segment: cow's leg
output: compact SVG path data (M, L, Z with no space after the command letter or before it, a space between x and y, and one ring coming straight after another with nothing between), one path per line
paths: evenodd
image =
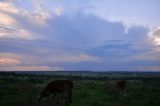
M49 97L49 92L44 92L41 94L40 95L38 99L38 101L40 106L42 105L44 99Z
M69 102L67 100L65 104L67 106L69 106Z
M70 90L69 95L69 103L73 102L72 101L72 90Z
M59 104L58 98L58 94L55 92L54 94L53 92L52 98L53 102L56 102L54 103Z
M56 94L54 92L51 96L53 101L55 100L55 98Z
M68 92L64 92L65 100L65 106L69 106L70 100L70 93Z
M60 97L61 97L60 93L56 93L56 97L55 95L56 101L55 100L56 104L60 104Z
M39 106L43 106L44 100L45 99L49 98L49 95L41 95L39 99L38 103L39 101L38 105L39 103Z

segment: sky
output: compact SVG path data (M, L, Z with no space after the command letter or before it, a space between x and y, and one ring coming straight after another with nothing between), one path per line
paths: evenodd
M62 70L81 71L154 71L160 71L160 6L160 0L0 0L0 71L57 71Z

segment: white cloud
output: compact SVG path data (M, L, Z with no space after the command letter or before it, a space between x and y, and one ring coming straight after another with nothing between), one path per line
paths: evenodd
M0 11L10 13L16 14L19 13L19 10L13 6L14 5L8 2L0 2Z
M23 14L19 12L18 8L14 7L14 5L9 1L5 1L7 2L0 2L0 38L11 38L16 39L31 40L35 39L37 37L32 37L36 35L34 33L27 30L21 26L20 26L18 22L19 20L18 21L15 17L11 16L14 15L12 14L20 16Z
M38 34L35 32L30 31L32 30L25 28L29 26L24 24L26 23L19 22L21 21L18 19L22 19L27 22L28 21L31 26L36 25L35 27L40 27L38 26L44 25L46 24L46 20L49 18L49 14L46 10L42 9L39 9L36 5L36 8L32 10L28 10L23 8L19 5L15 7L14 2L16 1L2 1L4 2L0 2L0 38L10 38L17 39L30 40L34 40L40 38Z
M9 52L20 53L18 54L3 54L3 57L0 53L1 62L15 63L15 67L2 67L8 70L36 70L43 69L41 70L62 69L58 67L53 67L58 65L62 66L75 64L79 65L95 64L94 68L97 67L97 63L103 61L104 67L118 63L122 63L123 67L125 67L122 62L126 63L130 61L153 61L153 63L159 59L157 53L143 53L145 52L149 52L149 48L154 49L150 46L153 46L148 39L147 35L148 31L146 27L140 28L137 26L133 26L126 30L127 33L124 33L125 27L129 27L122 24L125 23L129 23L133 25L137 23L138 17L134 16L130 18L125 17L123 20L119 16L117 19L113 19L114 15L109 19L105 17L101 16L101 14L103 15L105 11L106 4L104 2L104 8L102 12L100 9L102 4L98 5L99 8L96 8L97 3L94 8L85 7L91 5L87 0L83 3L78 5L79 1L74 1L70 4L71 8L68 8L69 4L70 3L62 1L58 1L57 0L58 4L54 4L56 2L51 2L55 5L51 7L52 4L47 4L45 0L31 0L27 1L18 0L3 0L2 4L0 4L0 40L2 41L0 47L1 47L0 52ZM116 50L111 52L107 47L101 48L100 46L108 43L104 43L108 40L120 40L128 43L131 45L114 46L114 41L112 45L107 46ZM151 42L155 45L160 45L159 28L157 28L151 31ZM99 47L98 51L93 48ZM15 4L19 1L20 1L20 4ZM34 40L32 41L23 41L25 40ZM94 49L94 50L90 52L90 49ZM124 48L124 51L119 49ZM96 12L91 13L92 10ZM122 57L117 57L120 55Z
M8 25L0 24L0 38L8 38L19 39L28 40L32 40L36 39L36 34L33 33L21 28L22 27L20 27L16 25L12 25L14 26Z
M54 9L54 11L57 16L61 16L62 15L62 11L63 11L62 7L58 7Z
M16 7L19 9L20 13L18 14L19 16L17 17L20 17L24 19L26 21L30 22L30 24L38 25L37 26L37 27L46 25L46 22L48 18L50 18L51 13L49 12L48 8L47 8L43 5L45 4L43 0L30 0L32 4L26 4L30 6L30 8L25 8L23 7L23 3L21 2L19 2L19 7ZM26 3L28 3L27 1Z
M5 25L11 25L15 24L16 20L15 22L15 19L6 14L0 12L0 24Z
M158 46L160 46L160 27L158 27L151 29L151 30L149 34L149 36L153 43L154 44Z
M36 9L32 11L22 10L21 9L22 13L19 15L23 15L21 17L28 21L29 22L31 23L29 24L33 24L39 26L39 25L42 26L46 25L46 22L49 17L50 17L50 13L46 11L42 10L44 11L40 10L36 10Z

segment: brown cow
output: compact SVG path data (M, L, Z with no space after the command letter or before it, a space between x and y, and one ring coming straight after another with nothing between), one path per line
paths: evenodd
M120 80L116 82L116 84L118 91L122 92L125 88L126 86L126 80Z
M43 99L43 98L48 97L51 95L55 96L52 98L54 99L57 95L58 94L62 93L60 94L65 93L69 96L69 103L73 102L72 101L72 96L73 82L70 80L55 80L51 82L50 82L43 91L40 95L39 102ZM68 102L65 104L68 105Z
M113 97L117 100L121 93L123 92L126 87L126 80L118 80L116 83L116 85L113 90Z

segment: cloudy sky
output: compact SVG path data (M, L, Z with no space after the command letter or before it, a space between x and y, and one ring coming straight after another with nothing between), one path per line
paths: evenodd
M49 71L53 70L75 70L110 71L160 71L160 5L160 0L0 0L0 71L30 71L45 70Z

